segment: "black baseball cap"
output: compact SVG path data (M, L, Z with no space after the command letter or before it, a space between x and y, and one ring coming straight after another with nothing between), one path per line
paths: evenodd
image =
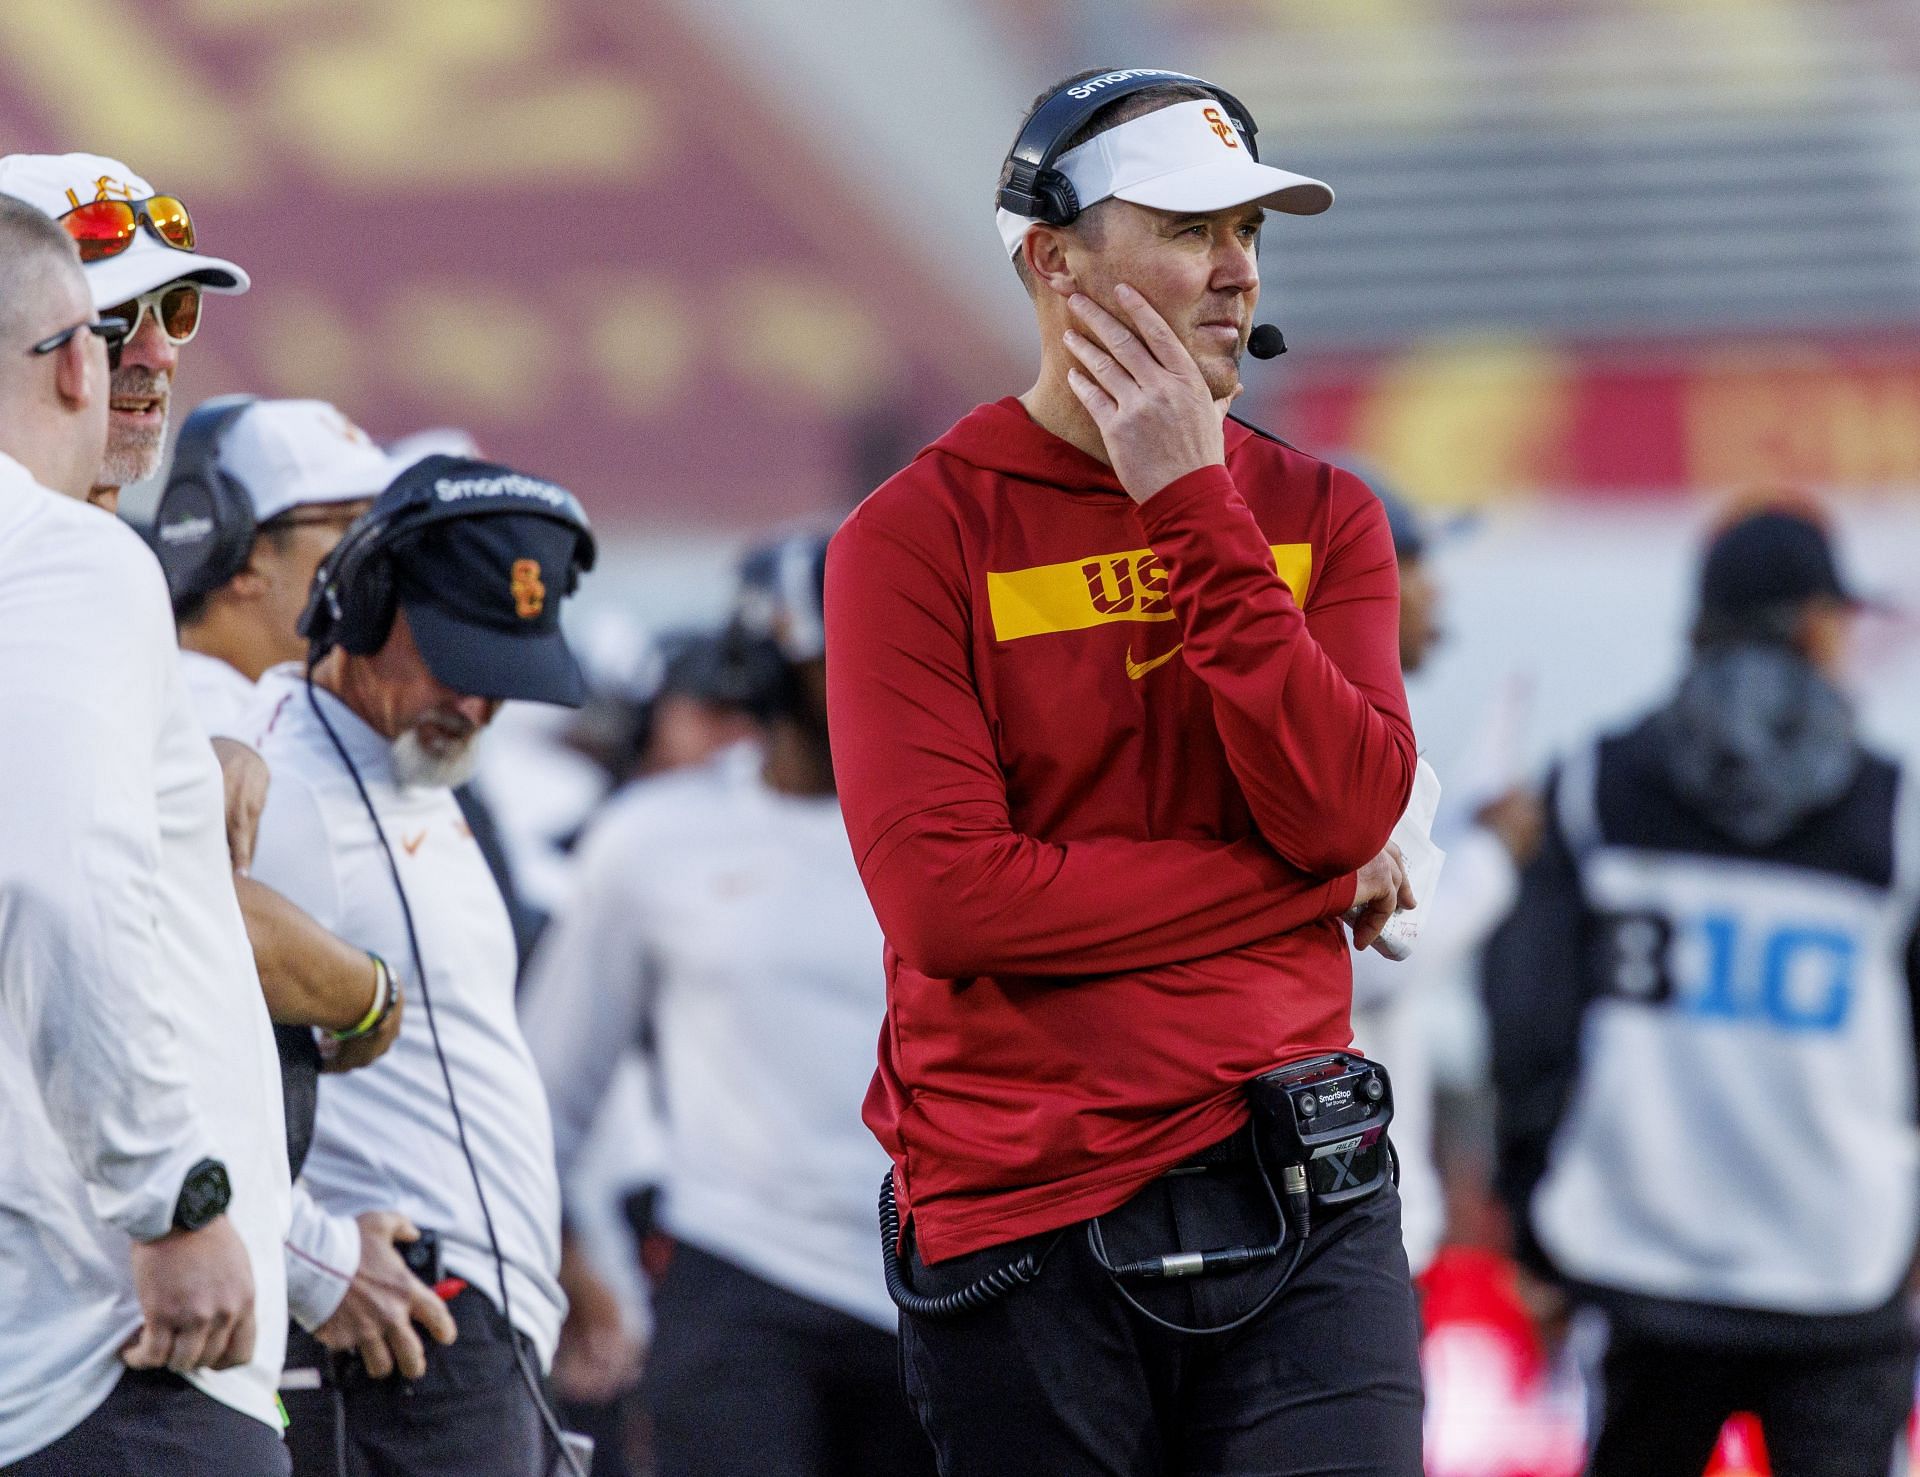
M1827 532L1813 517L1786 509L1770 509L1748 515L1722 529L1708 545L1701 568L1700 601L1702 609L1737 614L1824 598L1861 608L1869 604L1843 582Z
M433 524L395 545L392 557L397 598L428 668L438 680L461 694L579 706L587 693L581 670L560 629L560 608L574 581L580 531L566 522L536 514L507 512L464 517Z

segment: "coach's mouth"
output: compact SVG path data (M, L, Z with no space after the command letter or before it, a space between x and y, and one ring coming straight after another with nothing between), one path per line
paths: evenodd
M164 409L165 401L162 396L115 396L110 401L110 409L115 414L134 419L157 419Z

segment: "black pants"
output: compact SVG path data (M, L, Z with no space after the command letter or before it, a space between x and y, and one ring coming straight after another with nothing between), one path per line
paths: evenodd
M164 1371L126 1371L102 1405L58 1441L4 1469L7 1477L282 1477L291 1470L288 1449L276 1430L209 1397L177 1375Z
M1415 1305L1401 1239L1398 1195L1390 1188L1316 1223L1293 1277L1265 1311L1234 1332L1195 1337L1166 1331L1128 1306L1092 1255L1084 1224L934 1265L909 1261L914 1290L935 1296L964 1285L1030 1246L1050 1249L1038 1280L988 1307L950 1320L901 1319L906 1387L938 1451L942 1477L1300 1477L1312 1474L1420 1477L1422 1398ZM1273 1211L1254 1166L1177 1171L1154 1182L1102 1223L1111 1264L1162 1253L1271 1242ZM1126 1284L1141 1305L1163 1319L1192 1326L1223 1323L1251 1309L1284 1276L1291 1250L1280 1261L1254 1269L1172 1283Z
M655 1296L656 1333L643 1389L652 1413L656 1477L933 1477L933 1455L900 1394L896 1338L878 1329L768 1283L728 1262L683 1243L677 1246Z
M288 1370L321 1368L326 1384L318 1390L288 1389L284 1396L291 1421L287 1436L295 1477L500 1477L547 1477L554 1449L513 1354L516 1340L528 1369L538 1374L537 1355L484 1295L468 1287L448 1302L459 1330L455 1344L443 1347L422 1334L428 1370L420 1380L369 1377L357 1356L334 1356L296 1327L289 1335Z
M1759 1415L1774 1477L1886 1477L1914 1400L1915 1351L1905 1346L1823 1357L1787 1354L1745 1354L1721 1348L1690 1348L1617 1337L1609 1344L1603 1366L1603 1416L1588 1470L1596 1477L1700 1477L1727 1417L1741 1410Z

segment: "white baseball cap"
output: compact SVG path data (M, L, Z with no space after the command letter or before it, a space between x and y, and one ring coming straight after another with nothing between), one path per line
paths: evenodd
M1318 214L1331 206L1335 194L1324 182L1255 161L1224 106L1214 99L1192 99L1161 108L1108 129L1059 157L1053 167L1067 176L1082 209L1110 197L1181 214L1201 214L1253 203L1296 216ZM995 219L1010 257L1018 254L1028 232L1038 221L1000 208Z
M382 493L400 469L369 436L330 403L316 400L260 400L245 408L219 439L219 467L248 491L257 523L263 523L295 507L370 499Z
M56 219L81 206L104 198L138 202L153 197L157 192L124 164L109 157L80 153L62 155L16 154L0 157L0 192L17 197ZM85 265L95 309L104 310L177 280L193 280L212 292L238 294L250 288L249 274L229 261L165 245L143 222L137 229L132 243L119 254Z

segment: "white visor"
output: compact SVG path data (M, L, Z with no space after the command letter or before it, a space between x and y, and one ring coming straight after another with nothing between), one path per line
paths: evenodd
M1334 193L1324 182L1259 163L1253 159L1223 104L1211 99L1193 99L1159 109L1102 132L1059 158L1054 167L1068 177L1082 210L1108 197L1182 214L1201 214L1253 203L1288 214L1318 215L1333 203ZM1009 256L1016 256L1035 220L1000 208L995 218Z

